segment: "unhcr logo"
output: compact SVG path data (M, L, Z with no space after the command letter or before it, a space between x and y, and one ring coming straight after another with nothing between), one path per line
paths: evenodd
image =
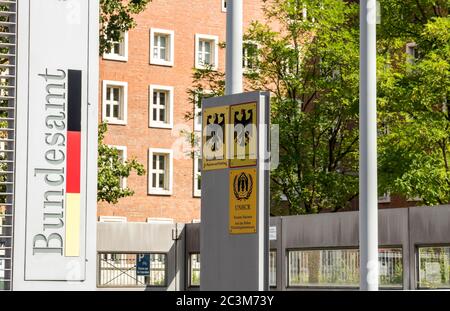
M253 179L251 175L252 174L247 174L243 171L239 176L235 176L234 179L233 184L233 188L234 194L237 200L241 201L242 200L248 200L250 197L252 193L253 189Z

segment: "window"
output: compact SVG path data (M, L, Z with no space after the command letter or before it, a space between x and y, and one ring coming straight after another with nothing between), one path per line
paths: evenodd
M155 65L172 66L174 65L174 31L161 29L152 28L150 36L150 63Z
M450 288L450 246L441 247L436 246L432 247L418 247L418 259L419 263L418 270L418 288L425 288L446 289Z
M199 252L194 254L190 254L189 259L189 286L192 287L196 287L200 286L200 256Z
M194 131L202 132L202 118L201 114L202 108L202 100L206 98L212 97L213 95L212 91L208 90L203 90L202 92L198 92L195 96L194 118Z
M194 197L201 197L201 176L202 160L201 155L197 154L197 151L194 155Z
M250 42L244 42L243 47L243 67L245 71L249 72L254 71L257 69L258 63L258 47L256 43Z
M408 55L408 59L407 57L409 63L413 64L418 57L419 56L417 51L417 47L416 43L408 43L406 46L406 54Z
M173 128L173 87L155 85L151 85L149 91L150 95L149 120L149 127L166 128Z
M227 10L227 1L225 0L221 0L221 10L222 12L226 12Z
M314 250L288 251L288 285L296 287L322 287L327 288L344 287L359 287L359 249L328 249L326 250ZM378 254L380 277L380 287L391 288L402 288L403 284L403 275L402 248L390 248L388 249L380 249Z
M115 149L118 151L118 155L119 159L122 163L125 163L127 160L127 147L125 146L114 146L112 145L108 147L110 147ZM120 185L122 189L125 189L127 186L127 178L122 178L120 182Z
M102 116L103 120L110 124L126 125L127 121L127 88L128 84L125 82L111 81L103 81L103 93Z
M112 44L111 49L107 52L104 53L103 58L108 60L123 61L128 61L128 32L125 32L121 34L121 38L119 41L115 41L111 42Z
M150 286L167 287L166 271L167 267L167 256L163 253L147 253L143 254L133 253L99 253L99 276L98 283L99 287L141 287ZM142 267L140 262L148 263L146 268L144 263Z
M150 273L149 278L147 284L151 286L158 286L165 287L167 282L166 281L166 255L164 254L150 254Z
M272 287L277 287L276 272L276 262L277 264L276 258L277 252L275 251L270 251L269 256L269 286Z
M173 154L172 150L164 149L149 149L149 161L148 165L149 169L149 194L160 195L172 195L173 158Z
M208 35L196 34L195 38L196 46L196 50L195 67L199 69L203 69L209 66L214 70L218 68L218 37L216 36Z

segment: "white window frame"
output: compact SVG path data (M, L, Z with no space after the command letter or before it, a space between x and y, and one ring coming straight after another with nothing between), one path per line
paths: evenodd
M149 88L149 127L156 128L160 128L173 129L173 122L174 100L174 88L170 86L154 85L150 85ZM153 95L155 91L161 91L168 92L168 96L167 100L170 102L166 103L166 114L168 119L168 122L153 121L153 113L154 99Z
M227 0L221 0L221 11L223 12L227 12L226 1Z
M102 104L102 120L109 124L122 125L127 125L127 111L128 89L128 83L126 82L119 81L103 80ZM121 87L123 91L123 94L121 94L121 98L123 106L122 111L123 115L123 119L119 119L108 117L106 115L107 90L107 89L109 86L114 87Z
M119 223L123 223L127 222L127 217L123 216L100 216L99 218L99 222Z
M255 64L255 67L257 68L249 68L246 56L246 53L248 56L248 51L245 47L246 43L247 45L250 44L256 46L257 55L255 60L258 62L259 60L259 55L258 51L260 47L258 43L252 40L247 40L243 42L243 71L246 73L251 73L258 72L257 64Z
M175 224L175 220L171 218L162 218L154 217L150 217L148 218L147 219L147 223L156 224Z
M107 145L111 148L114 148L122 152L122 161L124 164L127 160L127 148L126 146L112 145ZM127 188L127 178L123 177L121 183L121 188L123 189Z
M214 93L210 90L203 90L201 93L199 92L195 94L194 116L194 121L193 119L194 125L194 131L197 132L201 132L202 130L202 114L201 116L202 107L197 105L199 101L199 96L211 95ZM200 124L197 123L198 118L200 120Z
M205 66L199 62L199 56L198 58L199 48L199 44L200 40L211 41L213 42L212 50L211 51L213 54L211 58L214 61L211 67L213 70L217 70L218 66L218 51L219 37L215 35L199 34L195 34L195 68L198 69L205 69Z
M128 33L127 31L123 33L123 35L122 40L118 42L112 42L115 43L123 44L124 55L117 55L119 54L105 52L103 55L103 59L108 60L118 61L127 62L128 60Z
M156 28L151 28L150 31L150 64L154 65L169 66L171 67L174 66L174 58L175 42L174 37L175 35L173 30L169 30ZM155 37L156 33L157 34L167 35L169 37L168 44L169 44L168 49L169 60L164 60L158 59L154 57Z
M150 148L148 152L148 194L153 195L172 195L173 183L173 150L169 149L154 148ZM153 154L162 154L166 156L165 166L166 164L165 174L168 179L167 183L168 189L161 189L152 187L153 165Z
M197 185L199 178L201 178L201 171L199 175L198 173L199 167L198 162L199 158L201 161L201 155L200 155L195 152L193 162L194 160L193 171L194 176L193 181L193 196L199 198L197 197L201 197L201 189L199 189L198 190Z

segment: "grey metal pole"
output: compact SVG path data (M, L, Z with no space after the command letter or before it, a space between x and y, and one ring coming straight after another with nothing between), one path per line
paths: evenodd
M377 96L376 89L376 0L361 0L360 3L360 153L359 186L360 191L359 202L359 227L360 249L360 289L374 291L378 290L379 275L378 266L378 201L377 178L377 131L376 100Z
M226 87L225 94L228 95L239 93L243 91L243 50L243 0L227 0L227 18L226 41Z

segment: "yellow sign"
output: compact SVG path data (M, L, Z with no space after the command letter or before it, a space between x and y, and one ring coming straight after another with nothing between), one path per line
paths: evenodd
M246 104L242 104L231 106L230 113L233 135L231 143L229 147L230 157L230 167L234 167L253 166L257 164L257 107L256 103L250 103Z
M230 170L229 189L229 234L242 234L257 233L257 172L255 168L240 170Z
M206 108L204 109L203 118L203 127L202 144L203 148L202 153L203 157L202 162L202 170L208 170L222 169L228 167L228 160L226 156L226 124L228 124L229 114L229 106L222 106L224 107Z

